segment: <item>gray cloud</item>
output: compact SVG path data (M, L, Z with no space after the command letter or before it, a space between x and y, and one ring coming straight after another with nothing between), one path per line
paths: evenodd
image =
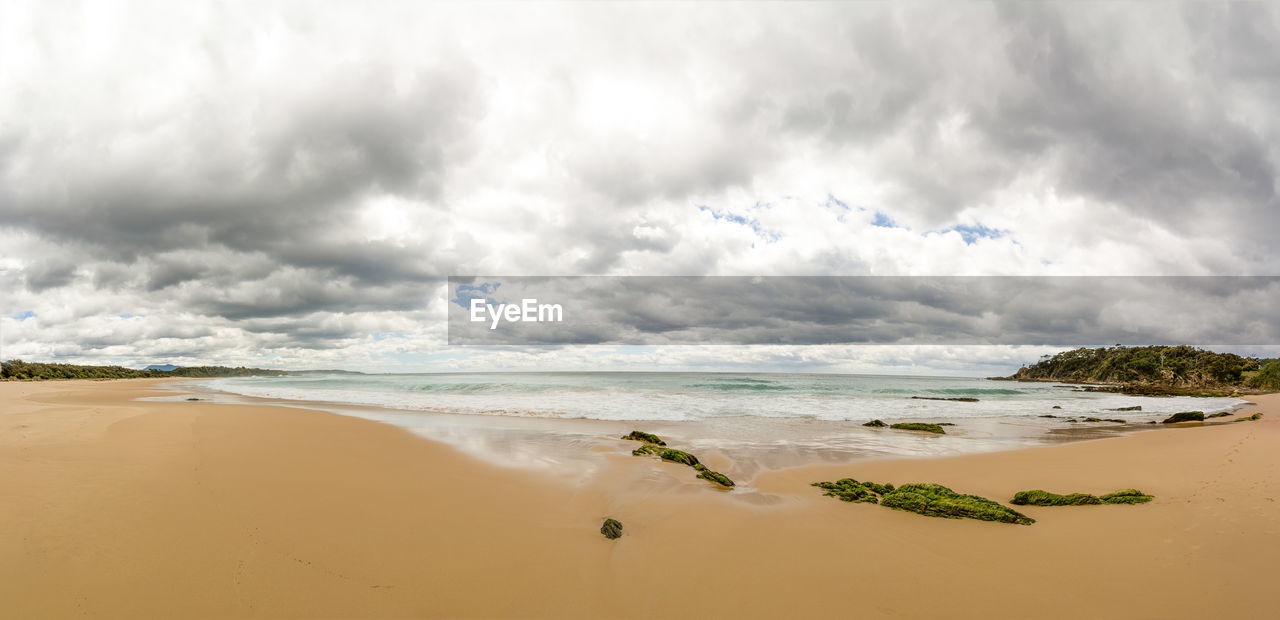
M219 343L237 355L328 350L385 332L407 335L371 343L367 355L443 350L443 277L459 273L592 274L1267 274L1280 267L1272 232L1280 228L1276 189L1280 20L1275 6L1249 3L1087 6L1056 4L605 5L503 6L503 20L467 7L417 4L389 7L194 4L183 12L123 3L116 22L97 21L85 7L30 4L0 28L0 151L0 284L6 285L0 316L35 315L39 322L9 318L27 351L139 360L158 351L185 359L214 359ZM913 291L910 321L885 327L903 308L853 302L838 291L806 290L810 304L801 313L778 292L751 298L761 312L724 318L720 338L746 342L811 344L856 319L867 342L923 341L936 332L970 327L989 305L937 291ZM1006 333L1041 343L1085 332L1122 340L1125 321L1099 313L1098 303L1016 298ZM707 317L678 299L660 295L602 315L601 323L550 334L557 343L596 342L624 323L638 334L715 339L683 317ZM104 335L121 315L146 317L128 342ZM946 232L961 224L989 232L976 238ZM99 42L96 57L77 53L86 36Z

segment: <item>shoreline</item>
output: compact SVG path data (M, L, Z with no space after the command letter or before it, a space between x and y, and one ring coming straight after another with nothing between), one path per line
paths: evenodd
M1189 617L1210 613L1246 615L1264 607L1271 548L1276 547L1277 477L1275 395L1249 397L1257 404L1231 418L1262 408L1262 420L952 457L883 459L762 471L752 479L753 492L720 492L683 467L620 454L602 438L591 450L600 468L589 477L568 479L525 468L501 468L389 425L295 407L134 401L173 379L133 382L0 383L6 405L1 417L0 463L14 474L0 482L0 522L12 524L0 538L0 591L13 613L31 618L73 615L260 616L264 615L634 617L658 614L847 617L850 604L866 615L1028 616ZM808 483L848 476L882 482L937 482L1004 502L1018 489L1102 493L1134 486L1157 496L1150 505L1018 508L1039 521L1030 527L932 518L824 497ZM606 515L623 521L624 537L608 542L596 531ZM1068 582L1073 596L1051 597ZM707 454L710 467L723 467L719 455Z

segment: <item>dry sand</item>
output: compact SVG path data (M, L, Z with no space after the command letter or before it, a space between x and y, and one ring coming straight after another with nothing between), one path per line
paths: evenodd
M1153 431L1125 437L955 458L864 462L766 472L750 482L758 491L719 492L683 467L601 450L603 473L585 483L490 465L390 426L327 413L282 407L132 401L155 393L153 381L0 383L0 616L18 618L79 616L160 617L656 617L1090 617L1145 618L1258 617L1276 614L1270 586L1280 573L1280 396L1258 396L1262 421ZM1038 522L1032 526L940 519L822 497L808 482L846 477L896 483L934 481L1005 502L1018 489L1101 493L1134 486L1157 496L1147 505L1025 508ZM624 537L609 542L597 532L605 515L624 522Z

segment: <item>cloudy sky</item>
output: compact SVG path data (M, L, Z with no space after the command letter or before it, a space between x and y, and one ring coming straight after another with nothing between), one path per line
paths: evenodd
M5 358L138 365L165 362L422 371L503 368L721 368L970 373L1014 367L1052 349L1039 346L929 347L840 346L476 348L447 345L448 275L1268 275L1280 273L1276 171L1280 155L1280 7L1261 3L528 4L0 2L0 312Z

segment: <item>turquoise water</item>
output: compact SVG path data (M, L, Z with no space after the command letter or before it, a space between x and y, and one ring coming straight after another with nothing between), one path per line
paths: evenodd
M791 374L653 373L513 373L346 375L219 379L211 383L215 389L250 396L284 400L315 400L427 412L577 419L652 421L699 421L734 418L770 418L844 421L1019 417L1090 415L1145 421L1156 415L1193 409L1207 412L1227 410L1243 402L1233 398L1149 398L1079 391L1052 383L1011 383L972 378ZM912 396L940 398L978 398L978 403L916 399ZM1142 412L1118 412L1109 410L1141 404Z

